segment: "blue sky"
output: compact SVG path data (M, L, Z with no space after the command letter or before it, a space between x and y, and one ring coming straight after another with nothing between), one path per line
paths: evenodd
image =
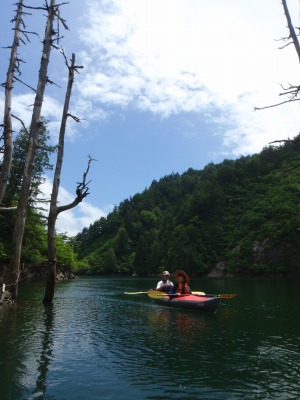
M281 0L72 0L61 8L61 15L69 25L70 31L61 30L62 39L60 43L68 57L75 53L76 63L84 67L76 77L71 103L70 112L83 120L78 124L69 120L60 193L60 204L66 204L73 200L77 182L82 180L89 156L98 161L92 163L89 174L90 194L81 205L60 215L57 224L58 231L73 235L108 213L115 205L150 186L151 182L174 172L182 173L189 168L201 169L210 162L218 163L227 158L231 159L260 151L272 141L296 136L299 132L298 105L293 104L255 112L252 108L273 104L283 100L278 95L287 83L298 84L299 67L296 54L292 46L279 50L283 43L276 40L288 35ZM52 122L49 126L53 143L57 138L65 93L67 70L60 55L53 50L49 67L49 78L59 86L47 87L42 114ZM1 82L5 81L9 52L5 47L12 44L12 24L8 23L14 16L14 1L6 0L0 3L0 70ZM31 43L20 47L19 55L27 63L22 66L22 80L36 87L42 45L38 37L31 37ZM13 92L13 113L24 120L27 125L30 120L30 106L33 102L33 95L26 87L16 83ZM44 12L30 11L32 15L25 18L28 31L37 31L43 37L45 23ZM299 27L299 1L287 0L294 25ZM44 188L45 197L49 196L52 176L49 172ZM27 4L41 6L43 0L32 0ZM0 109L3 110L3 89L0 93ZM15 130L20 128L16 121Z

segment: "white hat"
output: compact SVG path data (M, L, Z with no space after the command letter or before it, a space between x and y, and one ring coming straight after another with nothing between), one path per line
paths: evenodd
M170 273L167 271L163 271L162 275L167 276L167 275L170 276Z

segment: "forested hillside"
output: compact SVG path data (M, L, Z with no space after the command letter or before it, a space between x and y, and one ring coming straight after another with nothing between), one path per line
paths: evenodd
M181 175L176 173L152 182L149 188L120 203L106 218L101 218L73 238L57 235L58 266L71 268L76 274L134 274L145 275L154 274L164 269L174 270L182 268L192 275L241 273L246 274L277 273L292 273L300 271L300 221L299 217L300 149L300 136L279 146L269 146L259 154L207 165L203 170L190 169ZM22 266L47 265L47 236L44 218L32 207L28 216L22 250ZM14 213L0 215L0 267L8 265L11 246L12 231L14 224ZM17 193L19 186L18 169L11 177L9 194Z
M227 273L255 274L260 273L285 273L298 272L300 264L300 248L299 191L300 175L299 160L300 136L279 146L269 146L260 153L235 160L225 160L219 164L209 164L202 170L190 169L181 175L175 173L152 182L151 186L143 192L123 201L105 218L101 218L74 238L73 247L82 265L78 272L106 274L116 273L148 275L166 269L174 271L180 267L192 275Z

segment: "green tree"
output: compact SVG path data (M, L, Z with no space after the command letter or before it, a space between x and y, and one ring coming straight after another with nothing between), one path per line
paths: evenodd
M118 272L117 265L117 259L113 248L110 246L104 254L103 263L103 269L104 273L113 273Z
M55 151L56 147L49 145L50 135L47 127L49 122L42 118L39 134L39 145L36 151L35 166L32 174L32 178L30 188L30 204L33 204L35 200L36 202L41 192L39 187L44 183L45 179L44 175L47 170L52 170L53 166L50 161L50 155ZM13 157L9 182L4 200L8 207L9 206L14 205L17 201L20 195L24 168L28 146L28 132L26 129L22 128L17 135L14 142Z

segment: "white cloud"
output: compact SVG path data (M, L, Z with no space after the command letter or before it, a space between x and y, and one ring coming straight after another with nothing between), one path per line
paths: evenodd
M280 1L266 0L227 0L176 0L136 0L101 2L97 0L89 0L85 24L80 29L80 38L88 49L86 72L79 78L78 88L82 95L100 108L105 105L133 106L165 117L182 112L197 112L212 120L218 115L219 131L223 131L224 143L233 154L258 151L272 139L297 133L298 109L291 105L289 109L289 121L285 116L286 110L277 108L275 112L262 111L253 113L253 107L273 104L278 101L279 83L298 82L298 62L292 46L283 50L277 50L282 43L274 40L287 35L286 22ZM289 0L291 15L298 19L298 1Z
M16 133L22 128L22 124L20 123L19 119L23 122L26 128L29 128L31 122L34 99L34 94L17 94L13 93L12 102L13 115L18 118L12 118L13 128ZM47 120L49 120L48 128L51 133L51 138L52 144L57 144L61 121L63 106L60 102L51 96L45 95L43 103L43 106L41 115ZM90 102L80 99L76 101L76 107L74 107L74 115L82 118L81 125L84 126L87 122L81 117L87 113L93 118L93 108ZM76 139L79 135L76 123L72 118L69 118L66 128L66 138L71 141ZM4 93L0 93L0 109L4 110ZM105 119L105 113L101 113L101 118ZM97 118L99 118L99 114L97 111Z

